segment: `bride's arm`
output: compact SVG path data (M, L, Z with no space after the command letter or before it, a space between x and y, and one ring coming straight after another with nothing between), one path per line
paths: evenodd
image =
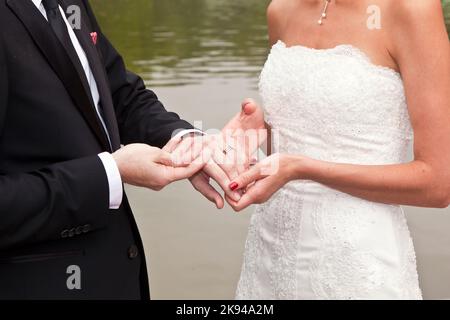
M305 168L297 167L297 173L304 172L303 177L316 181L343 192L371 201L392 204L398 204L424 207L447 208L450 203L450 185L449 168L436 161L415 160L407 164L379 166L364 166L323 162L309 159L305 161L298 158L299 165L303 164Z
M239 185L231 185L235 189L244 187L255 180L259 180L244 196L239 203L231 203L238 211L253 203L264 202L275 192L286 183L294 179L303 179L312 180L355 196L377 202L428 207L447 207L450 203L450 47L442 16L440 1L397 1L405 8L398 8L402 13L397 15L396 25L390 26L394 45L391 53L396 59L404 81L411 121L414 131L414 160L408 164L370 166L332 163L291 155L274 155L234 181ZM278 160L278 174L265 176L260 169L269 167L274 168Z

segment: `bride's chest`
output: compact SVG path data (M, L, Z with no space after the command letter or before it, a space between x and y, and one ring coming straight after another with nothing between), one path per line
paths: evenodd
M260 83L260 92L264 102L265 110L269 117L281 117L294 120L299 118L328 120L347 123L364 121L373 124L380 124L387 117L396 119L403 118L406 111L405 95L402 81L398 73L390 69L374 65L357 49L350 46L342 46L327 50L315 50L299 46L288 48L279 42L272 50L261 74Z

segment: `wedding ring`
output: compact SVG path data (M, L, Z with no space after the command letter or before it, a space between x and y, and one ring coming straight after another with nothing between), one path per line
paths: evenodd
M232 146L228 145L227 145L225 149L223 151L224 155L228 155L228 153L229 153L234 150L235 150Z

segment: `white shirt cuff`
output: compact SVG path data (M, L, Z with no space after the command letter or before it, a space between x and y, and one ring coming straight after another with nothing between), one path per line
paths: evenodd
M109 209L118 209L122 203L123 195L123 188L121 176L119 170L115 161L112 155L107 152L105 152L98 155L104 166L107 176L109 187Z
M202 131L197 129L185 129L187 130L183 130L177 133L173 138L178 138L183 137L187 135L192 133L196 133L201 135L205 135L206 134Z

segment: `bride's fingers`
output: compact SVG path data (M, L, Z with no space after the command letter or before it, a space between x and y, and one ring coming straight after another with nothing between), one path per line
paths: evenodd
M271 182L269 178L259 180L250 186L242 196L239 201L234 201L227 198L227 201L232 207L236 212L239 212L254 204L259 204L265 202L273 194L271 190Z
M226 195L226 200L233 209L234 211L239 212L245 209L251 205L255 203L251 196L251 194L247 193L240 198L242 199L236 202L227 196Z
M204 172L219 184L220 186L229 197L236 200L236 201L240 199L240 195L238 192L230 190L228 187L231 181L230 180L228 176L222 168L217 164L213 161L209 161L209 163L205 166L204 171Z
M246 135L241 135L236 138L237 140L237 145L240 146L235 152L234 158L235 157L236 168L237 172L239 175L245 172L249 167L250 159L249 159L251 156L247 147L246 140L247 139Z
M215 150L213 159L221 168L221 169L225 171L229 178L231 179L238 178L239 174L245 171L245 158L236 150L231 151L225 155L220 151Z
M229 188L234 191L244 189L249 185L265 177L266 176L262 174L262 170L260 164L257 164L249 169L249 170L243 173L236 178L230 183Z
M226 194L224 195L226 202L227 200L227 202L233 209L238 206L238 201L236 201L232 199Z
M248 98L244 100L242 104L242 112L247 116L252 114L256 111L257 107L256 103L253 99L249 98Z
M256 182L249 184L245 189L244 191L244 188L242 192L245 193L249 192L251 189L252 188L256 185Z

